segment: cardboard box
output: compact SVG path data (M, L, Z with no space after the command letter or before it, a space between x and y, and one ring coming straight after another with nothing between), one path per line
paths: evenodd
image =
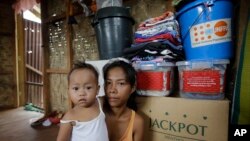
M189 99L169 97L137 97L138 108L138 112L144 116L145 122L145 136L144 141L228 141L228 129L229 107L229 100L205 100Z

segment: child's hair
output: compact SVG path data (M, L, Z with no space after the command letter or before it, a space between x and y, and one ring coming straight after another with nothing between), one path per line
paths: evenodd
M94 74L96 78L97 83L98 81L99 74L96 68L92 65L83 61L76 61L74 64L73 68L71 69L68 75L68 82L70 80L70 76L74 70L81 69L87 69L91 70Z
M136 72L134 68L129 61L123 58L113 58L115 59L111 59L103 68L103 72L104 82L107 78L107 74L109 70L113 68L118 67L122 68L126 75L126 81L133 87L137 86L136 85ZM137 110L137 106L135 100L137 94L135 90L130 96L127 102L127 106L132 109L135 110ZM107 102L108 101L105 101L105 106ZM107 106L109 106L108 104Z

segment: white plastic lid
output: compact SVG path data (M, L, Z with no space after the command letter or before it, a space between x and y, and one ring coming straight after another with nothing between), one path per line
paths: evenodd
M217 59L213 60L198 60L186 61L182 61L176 62L176 66L183 66L186 65L184 66L189 65L198 64L203 63L218 64L228 64L231 62L227 59Z
M175 66L175 64L171 62L162 62L146 61L141 61L139 62L140 61L133 63L133 67L134 65L135 69L140 70L154 70L158 68L159 67L164 67L168 68L166 67L171 67Z
M157 63L157 66L162 66L160 67L164 66L163 67L165 66L170 67L175 66L174 63L170 62L160 62L162 63Z

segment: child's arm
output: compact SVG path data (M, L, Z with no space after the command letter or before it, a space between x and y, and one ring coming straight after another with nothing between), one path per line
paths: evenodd
M144 138L144 120L140 115L136 113L134 124L135 125L133 125L135 129L134 130L133 141L142 141L144 140L143 136Z
M57 137L57 141L70 141L72 129L72 127L71 123L61 123L60 126L59 132Z
M69 123L60 123L60 127L57 138L57 141L70 141L72 132L72 127L71 122L67 122ZM69 113L66 113L62 120L68 119Z

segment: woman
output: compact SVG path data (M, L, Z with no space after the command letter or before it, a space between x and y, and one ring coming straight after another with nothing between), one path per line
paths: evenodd
M135 112L136 108L135 100L136 92L136 71L129 62L129 61L122 58L117 58L112 60L106 64L103 68L103 72L105 84L104 83L105 97L106 95L104 106L104 111L106 115L106 120L108 131L110 141L143 141L143 135L144 123L143 119L140 115Z

